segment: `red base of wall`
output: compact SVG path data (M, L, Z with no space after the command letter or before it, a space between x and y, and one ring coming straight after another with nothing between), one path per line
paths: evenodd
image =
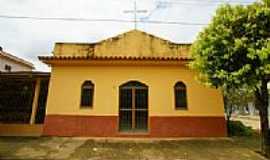
M77 136L100 137L223 137L227 136L226 132L226 123L224 117L150 117L149 132L145 133L132 134L122 133L118 132L118 116L78 116L56 115L47 115L45 119L43 135L54 136Z

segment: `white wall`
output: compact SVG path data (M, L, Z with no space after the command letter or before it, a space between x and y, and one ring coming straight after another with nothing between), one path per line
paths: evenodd
M2 72L6 72L5 67L5 65L10 65L11 67L11 71L29 71L33 70L31 68L27 66L14 61L8 59L2 56L0 56L0 71Z

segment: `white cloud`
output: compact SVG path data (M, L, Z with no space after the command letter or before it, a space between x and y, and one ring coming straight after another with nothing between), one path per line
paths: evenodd
M54 42L91 42L96 41L133 29L133 23L105 22L85 22L51 21L16 19L6 19L0 18L0 45L7 51L15 55L26 59L34 63L37 69L48 71L50 68L38 61L37 56L42 55L49 55L53 48ZM0 15L46 17L62 17L85 18L125 19L132 20L133 14L124 14L123 11L133 9L133 4L134 0L120 0L116 1L102 0L15 0L0 0ZM139 14L137 18L143 18L150 14L148 20L171 21L179 21L199 23L208 23L216 8L216 5L200 5L201 1L197 1L199 5L186 5L179 3L160 3L156 0L137 0L138 9L147 9L148 13ZM164 38L177 42L192 42L199 31L201 30L202 26L188 26L161 24L147 24L138 24L138 28ZM159 0L159 1L172 2L174 0Z

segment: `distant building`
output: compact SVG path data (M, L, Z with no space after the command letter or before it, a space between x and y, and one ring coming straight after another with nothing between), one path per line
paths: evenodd
M32 71L34 69L34 65L31 63L27 61L10 54L11 53L4 52L1 46L0 49L0 72L7 72L24 71Z
M32 63L29 62L10 54L6 52L0 47L0 136L41 136L43 129L43 123L45 116L46 105L48 85L49 81L50 73L47 72L33 71L34 67Z

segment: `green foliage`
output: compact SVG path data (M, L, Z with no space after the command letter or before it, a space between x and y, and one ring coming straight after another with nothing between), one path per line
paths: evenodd
M250 136L254 135L254 132L251 127L248 127L244 125L241 121L227 121L228 131L228 135L231 136Z
M270 145L267 135L267 131L269 128L267 112L268 108L267 77L270 73L270 0L263 0L247 6L237 5L224 5L218 8L218 9L210 24L200 33L192 47L192 56L194 60L191 64L192 67L200 72L200 79L207 84L227 90L234 89L246 89L251 91L255 94L256 100L255 106L259 109L261 121L262 149L262 153L268 155L270 158Z
M243 89L236 89L230 88L232 89L223 90L223 94L225 98L224 97L225 103L225 104L230 105L244 106L247 105L248 102L252 102L254 101L254 97L253 92L249 91L251 90Z
M224 5L219 8L211 22L198 36L192 48L192 56L194 60L191 64L192 67L199 70L201 74L200 75L201 80L213 86L225 88L240 88L247 87L253 89L260 85L261 79L266 75L270 73L270 7L266 4L268 3L258 2L248 6L236 5Z

